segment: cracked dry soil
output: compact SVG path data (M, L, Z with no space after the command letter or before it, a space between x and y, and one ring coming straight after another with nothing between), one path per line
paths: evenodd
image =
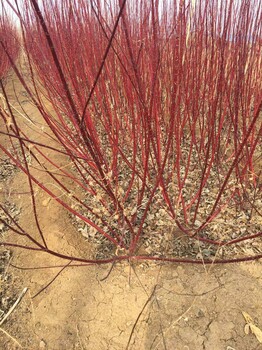
M241 311L247 312L251 316L258 327L262 328L262 265L260 261L234 265L214 266L171 265L150 263L134 264L123 263L115 265L106 279L110 266L69 267L61 272L58 278L39 295L34 296L55 277L60 269L21 270L22 268L63 264L59 258L11 248L8 259L1 260L2 268L0 289L2 303L4 298L9 301L4 312L8 310L24 287L28 287L28 291L14 311L0 327L0 349L8 350L21 348L16 341L25 349L30 350L46 349L51 350L152 350L257 350L262 348L254 335L244 333L245 321ZM36 197L40 223L50 246L64 253L69 253L84 257L92 251L92 246L80 235L75 236L75 228L67 213L56 203L52 201L46 206L47 195L39 190ZM20 172L15 171L1 178L0 202L8 201L20 209L19 224L32 232L36 229L25 176ZM37 116L33 106L25 100L18 82L14 81L10 86L10 95L13 85L23 101L23 108L32 116ZM12 233L8 231L3 233L5 240L12 239ZM8 141L2 136L1 142ZM11 258L11 264L21 269L13 268L10 264ZM1 253L7 250L1 247ZM19 243L25 242L20 238Z
M51 280L55 273L54 271L11 271L17 290L25 286L29 287L29 291L20 304L2 327L27 349L102 349L126 349L129 343L128 349L207 349L228 349L262 349L254 335L245 335L244 330L245 321L242 316L243 310L249 313L257 323L261 322L262 311L261 302L261 264L248 263L234 266L214 266L208 271L199 266L139 265L131 267L127 264L116 265L105 281L100 281L107 273L109 267L98 267L72 268L65 270L53 284L37 297L32 299L33 295ZM25 257L24 252L15 252L14 263L19 266L28 265L34 261L34 257ZM16 349L12 341L2 334L1 339L2 349ZM42 263L47 264L50 258L44 256ZM152 297L148 303L152 290L154 290Z

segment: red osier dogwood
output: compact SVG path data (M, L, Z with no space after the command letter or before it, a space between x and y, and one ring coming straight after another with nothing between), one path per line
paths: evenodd
M3 80L11 66L11 61L10 63L9 54L10 56L14 60L15 60L18 54L19 46L18 47L17 35L16 31L13 25L4 14L0 14L0 38L1 42L0 51L0 79Z
M227 207L234 205L243 210L243 203L248 201L254 212L258 212L254 198L259 188L259 174L255 167L259 147L262 75L261 54L261 7L255 1L241 4L235 0L222 1L145 1L111 0L106 2L95 0L89 2L82 0L47 0L40 6L36 0L25 1L23 9L13 8L20 20L22 42L27 63L27 79L9 50L4 50L14 71L46 125L45 142L37 142L21 126L10 105L3 84L2 88L8 108L0 112L6 128L0 132L10 137L10 144L17 139L21 151L19 156L0 144L0 147L27 176L39 237L33 237L15 222L10 227L15 233L25 235L33 245L24 248L44 251L73 261L101 263L132 258L180 261L177 257L157 256L154 251L148 256L137 255L138 248L150 234L148 227L156 227L160 236L168 229L172 233L176 227L193 239L219 246L223 246L260 237L262 232L254 232L244 235L237 231L235 238L225 236L214 238L210 232L212 224ZM38 222L37 208L34 198L34 184L36 184L69 211L88 225L88 233L97 232L124 254L98 260L67 256L49 249L44 233ZM28 149L33 160L50 178L49 185L39 180L27 160ZM261 254L256 256L214 261L219 262L237 261L261 258ZM71 169L62 166L65 158L72 163ZM5 245L19 245L13 241ZM7 124L7 114L12 120ZM188 263L194 260L184 259Z

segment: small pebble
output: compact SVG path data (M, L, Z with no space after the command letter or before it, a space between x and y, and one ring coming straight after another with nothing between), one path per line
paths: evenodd
M39 349L46 349L46 344L44 340L41 340L39 344Z

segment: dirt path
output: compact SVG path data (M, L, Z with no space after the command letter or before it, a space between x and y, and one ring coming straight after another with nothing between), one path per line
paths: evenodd
M28 291L14 311L3 324L0 334L0 349L19 349L11 335L26 349L31 350L43 349L56 350L72 349L99 350L120 350L124 349L137 350L165 350L196 350L245 350L262 349L262 346L254 335L244 333L245 321L241 311L247 312L258 326L262 329L262 262L253 262L235 265L217 266L167 265L142 263L131 266L126 263L116 265L106 279L110 266L69 267L61 272L57 279L41 293L33 297L54 278L61 268L51 269L27 270L16 269L9 266L8 270L9 280L2 280L1 299L9 291L13 301L25 286ZM39 190L36 194L37 207L40 223L49 244L53 249L85 257L92 248L76 230L68 214L56 203L48 198L46 194ZM28 193L28 185L25 175L13 170L1 179L0 201L15 205L19 214L19 224L34 235L37 231L32 211L31 199ZM46 254L12 249L12 264L21 268L65 264L65 262ZM14 84L10 81L8 90L11 94L14 86L23 107L35 122L39 122L39 117L34 107L29 103L25 93L15 79ZM37 137L41 141L41 132L24 119L25 128L31 128L31 138ZM13 239L13 233L7 231L3 233L5 241ZM45 174L35 170L43 183ZM3 137L0 142L8 142ZM6 159L2 153L0 159ZM20 237L19 242L24 242Z

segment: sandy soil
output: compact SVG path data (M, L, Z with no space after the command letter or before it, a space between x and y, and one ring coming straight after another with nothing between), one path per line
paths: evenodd
M65 262L46 254L1 247L2 264L1 295L1 306L5 314L24 288L29 288L17 307L0 327L0 349L18 349L22 347L29 350L45 349L54 350L94 350L120 350L124 349L137 350L190 350L249 350L262 349L262 345L253 334L245 334L244 329L246 322L242 314L243 311L247 312L258 327L262 328L262 262L243 263L235 265L213 266L174 265L149 263L133 264L124 263L115 265L108 276L111 266L66 267L50 285L49 284L62 268L25 270L24 268L65 264ZM92 247L76 230L67 212L53 201L49 201L47 195L39 190L36 195L37 207L40 223L50 246L59 251L85 257L89 255ZM21 226L33 234L37 232L25 175L10 166L0 179L0 202L12 204L15 209ZM12 83L11 78L8 89L11 95L14 86L24 109L36 121L38 117L34 108L28 101L22 88L16 80ZM2 233L5 241L24 242L22 238L16 238L9 230ZM28 122L24 121L26 128L30 127ZM6 139L2 137L1 142L6 143ZM2 153L1 160L7 159ZM34 128L32 128L32 139L34 136ZM38 177L46 175L38 173ZM36 135L41 141L41 135Z

